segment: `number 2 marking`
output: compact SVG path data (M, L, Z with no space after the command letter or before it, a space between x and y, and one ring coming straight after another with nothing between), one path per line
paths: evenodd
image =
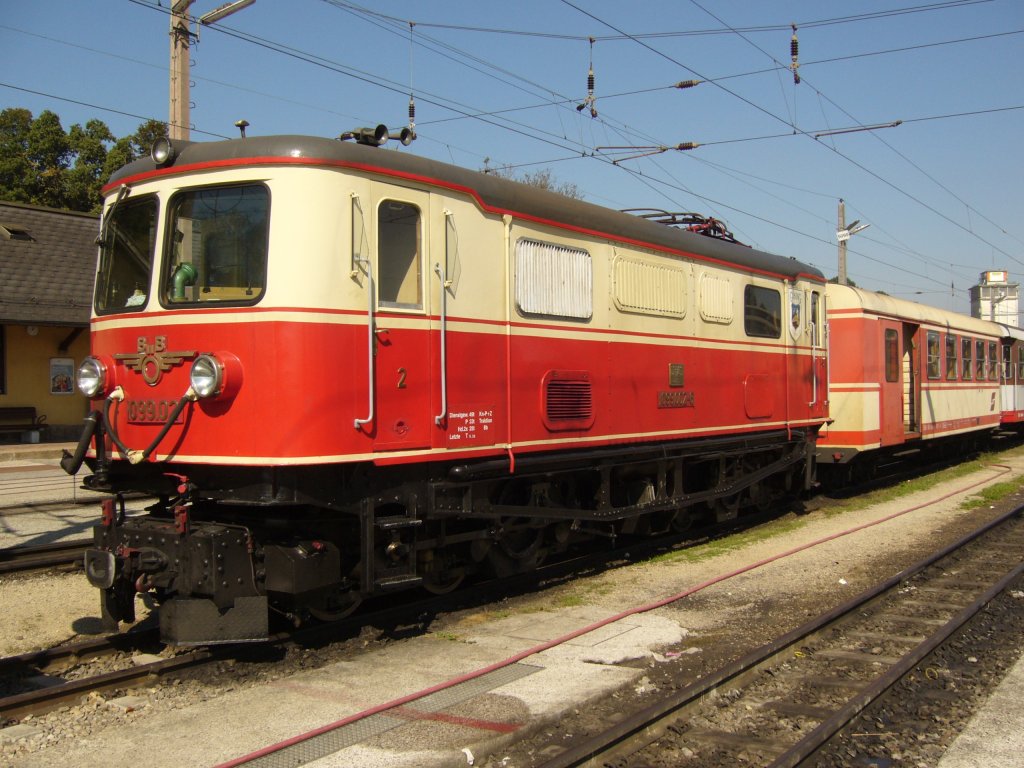
M402 389L406 388L406 384L407 372L404 367L399 367L398 372L399 376L397 386L398 389Z

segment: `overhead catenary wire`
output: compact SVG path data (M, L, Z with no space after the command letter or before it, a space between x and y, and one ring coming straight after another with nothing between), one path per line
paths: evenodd
M590 159L587 153L591 150L592 146L580 142L579 137L574 141L565 137L563 132L561 136L551 133L534 134L536 130L533 126L524 127L520 124L518 126L523 129L518 132L533 139L540 139L564 151L572 152L572 159L586 158ZM466 119L474 116L469 114L462 114L450 107L459 102L445 102L444 97L438 97L445 110L428 110L432 113L451 109L456 115L450 118L439 116L432 114L428 116L438 120L449 119ZM942 7L955 7L963 4L939 3L928 5L929 8L938 9ZM514 123L494 122L487 120L489 124L505 129ZM400 84L394 83L396 90L400 89L404 93L408 93L408 84L404 83ZM556 105L554 100L545 102L542 106L548 107ZM381 81L372 77L369 81L375 85L379 85ZM435 120L423 120L422 125L434 124ZM709 140L699 142L709 147L714 141ZM546 89L546 87L533 82L533 87L540 89ZM462 112L470 112L468 105L459 105L463 107ZM504 111L509 114L515 112L516 108L512 107ZM602 92L602 99L610 98L610 95ZM564 104L571 104L572 100L566 97ZM405 35L408 35L408 23L404 21L406 28ZM807 66L807 62L801 62L801 66ZM778 27L788 29L789 25ZM479 111L483 115L487 115L487 112ZM602 114L602 124L606 115ZM416 38L420 37L418 28ZM802 26L807 24L801 21ZM583 39L581 36L575 39ZM627 36L621 39L628 39ZM656 141L653 143L661 143Z

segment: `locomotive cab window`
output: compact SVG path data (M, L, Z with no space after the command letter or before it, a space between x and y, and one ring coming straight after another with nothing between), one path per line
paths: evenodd
M770 338L781 338L782 312L781 293L773 289L752 285L746 285L744 293L744 326L747 336Z
M378 209L378 304L382 307L409 309L423 309L422 289L420 209L414 205L394 200L383 200Z
M940 363L941 365L940 352L939 333L935 331L929 331L927 334L926 348L927 358L927 375L929 379L940 379Z
M101 233L100 261L96 282L95 308L99 314L141 311L147 304L154 253L158 208L156 196L147 196L134 199L129 198L114 204L108 209Z
M265 287L269 224L269 193L261 183L252 185L203 188L180 193L171 200L163 294L164 303L169 305L215 303L253 304L261 298Z
M955 380L957 376L958 355L957 350L957 337L952 334L947 334L946 339L946 380Z

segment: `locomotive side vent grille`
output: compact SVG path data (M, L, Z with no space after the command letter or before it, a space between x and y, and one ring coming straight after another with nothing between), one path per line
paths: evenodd
M594 424L594 409L592 385L589 373L585 371L550 371L543 379L543 409L545 425L550 430L554 431L588 429Z

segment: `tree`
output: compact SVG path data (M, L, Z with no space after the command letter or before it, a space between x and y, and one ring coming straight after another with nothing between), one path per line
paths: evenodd
M28 156L28 136L32 123L32 116L29 110L21 108L9 108L0 113L0 193L4 198L14 202L31 202L31 193L29 187L31 183L32 171Z
M584 195L579 189L577 185L569 182L558 182L554 177L550 169L545 169L533 172L526 172L519 177L509 165L498 168L489 167L489 158L485 158L483 172L527 184L534 187L558 193L571 198L580 200L584 199Z
M9 108L0 112L0 199L87 212L98 212L101 207L100 191L105 180L120 167L147 153L155 138L167 135L166 124L156 120L149 120L141 124L135 134L117 140L106 124L97 119L90 120L83 126L75 124L65 133L58 115L47 110L34 119L29 109Z
M101 204L100 190L102 182L106 177L105 171L108 157L107 143L114 141L114 137L107 126L101 121L93 119L89 121L84 128L76 124L71 129L69 136L71 148L76 158L75 164L66 175L68 193L66 206L74 210L87 211L98 210Z

